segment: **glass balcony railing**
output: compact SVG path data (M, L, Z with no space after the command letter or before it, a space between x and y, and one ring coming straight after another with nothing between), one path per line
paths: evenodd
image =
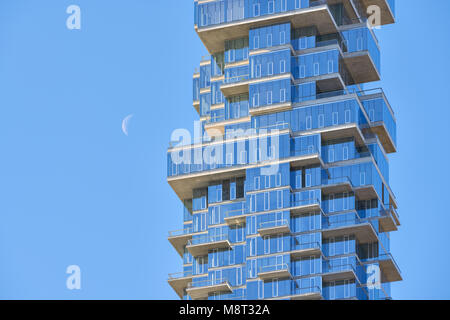
M290 221L286 220L275 220L273 221L263 222L259 224L258 230L270 229L274 228L283 227L289 227L290 223Z
M173 231L169 231L169 237L175 237L179 236L188 235L194 233L194 231L193 227L188 227L186 228L185 228Z
M245 74L243 75L233 76L229 77L225 77L224 84L226 85L233 84L241 82L248 81L250 78L249 74Z
M172 273L168 275L169 279L169 281L171 280L175 280L185 278L191 277L193 276L193 272L191 271L186 271L184 272Z
M208 235L195 237L192 239L188 241L188 246L193 246L197 245L208 244L216 242L224 241L228 241L229 239L227 234L222 234L218 235Z
M296 243L294 242L291 247L292 252L293 251L297 251L315 249L320 249L321 251L321 246L320 242L304 242Z
M310 287L306 286L308 287L294 287L292 291L292 297L293 295L295 299L295 296L310 295L314 294L315 295L322 296L322 288L318 286L314 286Z
M321 201L319 199L315 198L310 198L312 199L298 200L291 200L291 208L307 206L316 205L320 205L321 203Z
M244 207L239 209L233 210L229 210L225 213L224 218L225 219L229 219L239 217L245 214L245 209Z
M191 289L198 288L214 286L223 285L229 285L229 281L226 279L220 278L218 279L211 279L198 281L194 281L189 283L187 289Z
M334 229L346 227L355 226L362 224L370 224L373 228L375 232L378 232L378 227L376 222L372 220L368 219L361 219L357 213L358 212L347 212L349 213L337 214L329 215L325 216L322 222L323 229Z
M266 273L280 271L284 271L289 272L289 265L287 264L277 264L273 265L261 266L259 269L259 273Z

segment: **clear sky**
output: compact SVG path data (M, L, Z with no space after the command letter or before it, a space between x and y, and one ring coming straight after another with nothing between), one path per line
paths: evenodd
M0 0L0 298L79 299L173 299L178 298L167 283L167 274L181 271L181 260L167 240L167 232L182 227L182 205L166 181L166 151L172 130L179 128L192 129L196 114L192 104L192 74L205 52L193 29L193 1L187 0L39 0ZM370 86L383 87L397 116L399 154L391 156L391 185L398 199L402 226L399 232L392 234L391 250L401 268L405 281L393 285L392 296L397 299L450 299L450 281L445 271L449 265L450 212L447 206L450 174L447 170L450 106L444 97L450 92L449 33L450 1L397 0L397 24L377 31L382 50L382 82ZM80 291L66 289L66 268L70 265L80 265L83 286ZM81 7L81 30L68 30L66 9L71 3ZM122 119L131 114L128 137L121 130Z

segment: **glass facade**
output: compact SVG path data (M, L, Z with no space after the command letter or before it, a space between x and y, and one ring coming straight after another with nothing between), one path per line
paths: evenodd
M368 21L366 1L356 0L349 7L347 1L305 0L195 0L195 28L212 56L201 60L199 71L193 76L193 98L201 123L200 129L202 137L194 143L180 143L169 148L167 155L168 182L180 198L183 209L180 230L169 232L169 240L182 258L182 273L169 275L169 282L181 299L238 300L277 299L351 299L366 300L391 299L390 283L402 280L401 272L390 252L390 233L397 231L400 224L395 196L389 185L389 154L397 151L396 117L382 89L363 90L364 83L377 80L381 73L380 45ZM311 14L311 7L325 7L336 27L324 33L322 25L298 26L303 15ZM383 24L395 22L395 4L393 0L380 1ZM247 36L232 33L235 22L247 28ZM218 35L225 40L219 45L209 46ZM213 35L206 32L217 27L222 28Z

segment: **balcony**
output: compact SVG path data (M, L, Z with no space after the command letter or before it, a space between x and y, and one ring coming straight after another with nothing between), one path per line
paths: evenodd
M292 248L291 249L291 260L298 260L304 257L316 256L317 255L322 255L322 251L321 246L319 242L309 242L311 243L294 244Z
M351 181L348 177L338 177L340 178L327 179L329 180L322 181L322 192L324 195L331 194L350 192L353 190L353 185Z
M292 278L292 276L290 272L288 264L277 264L279 265L274 265L264 266L260 267L258 274L258 277L262 280L280 279L287 278Z
M384 25L391 24L395 23L395 4L394 0L360 0L362 7L361 9L365 12L367 12L367 8L372 5L375 5L379 7L381 11L381 25Z
M326 265L322 278L324 282L337 281L342 280L353 279L357 279L357 275L356 270L354 265L350 264L341 264L337 265Z
M234 96L246 93L250 92L249 91L249 87L250 79L248 74L244 75L242 75L231 77L226 77L224 83L220 88L224 96L227 97Z
M285 111L292 110L292 102L284 102L282 103L278 103L257 107L253 107L249 109L249 113L253 116L262 115L269 113L273 113Z
M258 229L258 233L262 236L290 233L291 232L290 228L290 224L288 220L276 220L274 221L264 222L259 224Z
M289 298L291 298L291 300L322 300L323 298L322 291L320 287L319 286L315 286L313 287L300 288L296 288L295 287L293 295Z
M394 217L393 211L389 210L382 209L380 212L380 217L379 221L381 229L385 232L390 232L397 231L398 229L399 222Z
M376 230L373 226L371 221L366 219L364 220L359 217L356 211L347 213L330 215L326 216L323 222L323 232L322 234L324 238L336 237L350 234L354 234L357 239L360 243L369 243L378 241L378 236Z
M230 210L225 213L224 220L227 225L231 226L244 224L246 222L245 209L246 208L242 208L240 209L234 210Z
M384 254L379 256L378 261L379 259L379 266L382 272L382 277L381 281L384 283L387 282L391 282L402 281L403 279L401 273L401 271L394 259L390 253L386 254Z
M216 279L214 280L207 280L195 282L190 282L187 287L186 292L193 300L206 300L210 294L215 293L231 293L232 289L230 284L228 280L222 279Z
M181 273L177 273L169 274L168 284L174 289L174 290L180 298L181 299L183 299L184 293L184 291L192 281L193 277L193 276L192 272L179 272Z
M366 131L370 130L377 135L386 153L393 153L397 151L396 122L395 115L382 89L374 89L361 92L361 96L359 98L369 116L370 122L370 129L366 129Z
M292 215L298 215L306 213L316 212L320 212L321 210L321 201L318 199L307 199L305 200L291 201L291 206L290 211Z
M179 254L182 258L183 257L184 251L185 246L187 245L188 241L192 239L193 231L193 227L188 227L190 228L186 228L174 231L170 231L168 239L169 241Z
M210 250L217 249L226 249L231 248L231 244L226 234L217 235L213 236L208 235L195 237L189 240L186 247L190 254L195 257L199 256L203 256L207 255Z
M241 8L230 18L225 9L217 7L219 9L208 10L208 3L200 4L196 4L196 23L195 28L200 38L209 52L212 54L225 51L224 45L225 41L233 38L240 38L247 37L250 29L256 28L271 24L291 22L292 28L298 28L316 26L320 34L325 34L336 33L338 29L337 25L325 1L321 0L319 1L310 1L309 7L276 13L259 13L255 16L253 9L248 5Z

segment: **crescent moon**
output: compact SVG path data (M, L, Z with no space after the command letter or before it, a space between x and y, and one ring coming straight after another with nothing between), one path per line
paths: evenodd
M123 119L122 124L122 130L125 135L128 136L128 125L130 120L133 116L133 114L131 114L129 115Z

